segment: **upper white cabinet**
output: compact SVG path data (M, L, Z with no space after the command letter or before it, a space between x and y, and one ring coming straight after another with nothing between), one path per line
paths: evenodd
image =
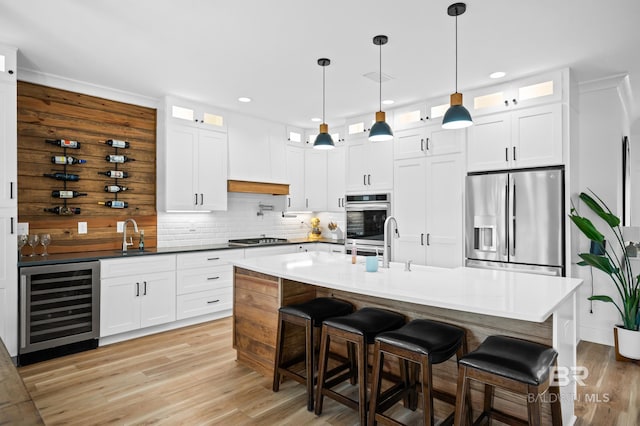
M305 167L304 179L305 195L305 210L318 211L322 211L327 210L327 151L314 149L305 149L304 155L305 159L304 163Z
M16 49L0 45L0 336L11 356L16 356L18 348L18 291L17 260L17 119L16 68Z
M524 108L540 104L557 102L563 100L563 77L569 74L567 70L559 70L502 84L465 93L465 104L474 118L480 115L511 110L519 108Z
M424 125L433 124L441 124L442 118L449 107L449 99L444 97L430 99L425 102L410 105L394 109L393 114L393 128L394 132L406 129L410 129Z
M333 212L343 212L345 208L346 174L346 149L343 147L337 147L327 152L327 210Z
M305 196L305 151L303 147L286 146L286 155L289 190L289 194L287 197L286 209L290 211L298 211L305 210L306 201Z
M167 129L166 154L167 167L165 172L166 184L166 210L197 211L227 210L227 135L221 132L174 124L170 124Z
M347 120L345 127L346 131L347 161L346 170L347 168L346 192L355 191L361 192L366 191L391 190L393 185L393 140L381 142L372 142L368 140L368 134L374 119L374 114L366 115Z
M556 103L536 107L520 109L509 112L488 115L474 119L474 125L468 128L467 157L467 171L482 171L517 168L545 166L562 164L562 104Z
M414 127L416 128L396 131L394 137L394 159L414 158L423 156L448 154L462 151L464 146L465 134L465 129L455 130L450 130L444 129L439 125L434 125L424 126Z
M229 119L228 131L229 145L229 179L236 180L260 182L287 183L286 157L286 130L284 125L252 117L233 114Z
M226 132L227 128L227 124L223 113L215 108L190 101L173 97L166 97L166 106L167 122L182 125L186 125L220 131Z

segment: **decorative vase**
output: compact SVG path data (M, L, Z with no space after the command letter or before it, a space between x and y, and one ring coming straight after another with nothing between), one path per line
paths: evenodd
M615 331L617 350L620 355L626 358L634 360L640 360L640 331L637 331L625 329L619 326L616 326Z

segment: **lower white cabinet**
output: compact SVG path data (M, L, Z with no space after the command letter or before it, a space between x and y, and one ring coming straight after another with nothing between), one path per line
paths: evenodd
M17 211L14 207L7 209L0 209L0 336L11 356L16 356L18 348L18 287L17 248L17 233L16 229L17 223Z
M177 293L176 300L178 320L219 312L227 311L231 313L233 298L233 266L229 263L230 259L244 258L244 250L219 250L217 251L207 251L181 254L177 254L177 280L176 285Z
M295 253L299 251L299 246L291 244L283 244L285 245L262 247L253 247L245 249L245 258L248 258L264 256L268 256L280 254L284 254Z
M338 254L344 254L345 252L345 248L344 244L321 243L320 243L318 243L316 247L316 250L322 252L326 252Z
M101 287L100 336L103 337L157 325L171 322L176 320L176 290L175 255L144 257L135 257L124 259L111 259L101 260Z

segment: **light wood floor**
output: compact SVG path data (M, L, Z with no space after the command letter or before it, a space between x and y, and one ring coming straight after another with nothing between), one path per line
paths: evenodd
M354 425L359 423L355 412L326 398L322 416L318 417L306 410L304 387L290 380L285 382L278 393L272 393L270 380L235 362L235 352L231 347L231 319L225 319L121 343L20 368L19 372L46 424L82 425L111 423L116 424L214 424L237 425L251 424L272 425ZM576 413L579 417L577 425L640 425L640 365L615 362L613 351L610 347L582 342L578 351L578 364L587 366L591 373L584 387L580 387ZM600 402L585 401L586 395L596 395ZM412 417L405 417L413 424Z

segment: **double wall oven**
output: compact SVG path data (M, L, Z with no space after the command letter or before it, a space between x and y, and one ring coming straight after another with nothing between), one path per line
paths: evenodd
M383 193L379 194L368 194L346 195L346 201L345 205L346 215L346 236L345 243L347 253L350 253L354 241L359 255L368 255L383 254L384 246L384 223L387 217L391 215L391 202L389 193Z

